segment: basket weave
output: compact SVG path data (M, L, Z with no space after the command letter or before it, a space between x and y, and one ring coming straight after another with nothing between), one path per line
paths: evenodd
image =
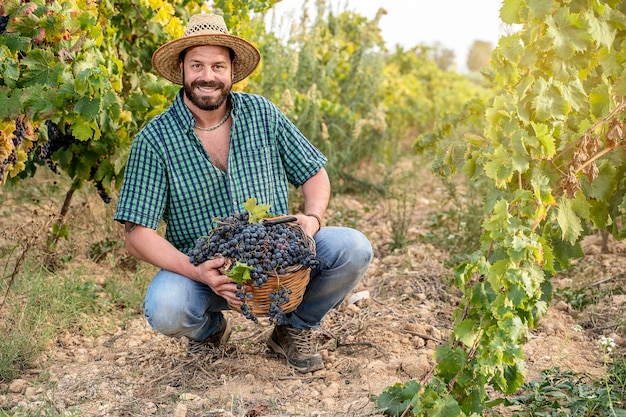
M300 270L283 275L275 276L269 276L268 281L260 288L253 285L251 290L247 293L253 294L253 298L245 301L254 315L264 315L268 313L271 302L269 294L276 290L281 286L287 287L292 291L289 295L289 301L281 306L284 314L295 310L301 302L307 285L310 278L310 269L306 268L301 268ZM236 305L230 304L230 308L241 312L240 306Z
M307 286L309 282L311 269L298 264L284 268L286 273L281 275L274 273L268 273L268 281L261 288L251 285L251 290L247 292L254 297L245 301L254 315L267 315L271 302L269 295L281 287L285 287L291 290L291 294L289 294L289 301L281 305L284 314L295 310L302 301ZM298 224L289 224L289 228L294 229L300 236L307 247L315 254L315 244L314 240L305 234ZM241 312L240 306L228 303L231 309Z

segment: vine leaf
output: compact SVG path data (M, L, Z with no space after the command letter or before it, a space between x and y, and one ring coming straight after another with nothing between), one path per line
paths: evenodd
M561 198L557 208L557 220L562 232L562 239L573 245L577 240L583 230L580 220L574 211L570 200L566 198Z
M237 284L241 284L252 279L250 274L252 267L240 262L236 262L229 271L228 271L226 275Z
M438 374L448 382L456 375L461 372L468 358L468 353L464 350L458 347L444 346L439 347L436 351L435 356L437 360L437 366Z
M476 326L476 322L471 319L464 319L455 329L455 334L458 340L462 342L468 348L473 346L478 336L475 330Z
M417 395L421 387L415 380L411 380L404 384L397 383L392 386L387 387L380 395L372 397L379 408L385 410L387 415L396 416L402 415L412 402L413 398Z
M249 223L257 223L262 219L271 217L272 215L269 213L270 205L264 204L257 204L257 198L250 198L244 203L244 207L247 211L249 215Z
M446 395L446 396L437 400L434 405L432 415L434 417L461 416L461 410L456 400L450 395Z
M28 56L23 59L22 63L27 69L24 74L24 77L31 83L47 85L52 85L60 79L62 74L62 67L53 65L56 61L54 54L50 50L37 49L30 52Z

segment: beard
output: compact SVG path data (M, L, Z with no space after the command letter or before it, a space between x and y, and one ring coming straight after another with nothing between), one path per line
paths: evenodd
M202 110L209 111L218 109L227 99L231 88L223 83L218 81L212 81L208 82L204 81L195 81L191 83L187 83L183 76L183 86L185 95L189 101ZM209 97L197 95L194 90L198 87L216 88L222 93L217 97Z

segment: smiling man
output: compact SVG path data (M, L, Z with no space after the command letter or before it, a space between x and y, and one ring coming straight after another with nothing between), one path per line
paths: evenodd
M330 196L330 182L324 167L328 160L304 136L274 104L261 96L231 91L233 85L251 74L260 62L259 50L248 41L229 34L222 16L200 14L192 17L183 36L162 46L154 53L152 61L155 70L167 80L183 86L170 107L152 120L141 130L133 142L114 219L125 224L127 250L133 255L160 268L148 288L144 302L144 314L149 324L160 333L176 338L187 337L191 353L226 343L230 335L230 325L221 311L243 302L236 297L237 285L219 272L224 260L214 259L194 266L187 255L198 237L207 235L215 219L246 211L243 204L250 198L256 198L259 204L268 204L275 215L289 214L289 184L299 188L304 198L304 211L294 214L303 231L314 239L319 267L312 271L302 302L295 311L287 314L283 324L275 326L267 344L272 351L285 357L290 365L302 373L324 368L321 357L312 346L311 329L318 327L328 311L339 305L363 277L372 259L372 248L366 237L357 230L343 227L321 227ZM162 220L166 224L165 236L161 236L156 230Z

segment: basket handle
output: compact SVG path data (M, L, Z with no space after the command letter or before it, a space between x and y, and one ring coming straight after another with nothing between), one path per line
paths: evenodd
M272 225L297 221L297 219L295 216L291 216L283 215L284 216L280 216L264 219L262 219L261 222L262 224L267 226Z

